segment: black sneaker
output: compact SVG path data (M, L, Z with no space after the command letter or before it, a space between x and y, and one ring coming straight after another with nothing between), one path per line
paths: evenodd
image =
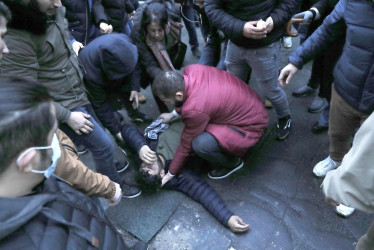
M281 140L283 140L287 138L290 132L291 128L291 117L289 116L288 116L278 119L278 122L276 126L276 139Z
M240 158L237 158L238 164L231 168L222 168L214 169L208 173L208 177L212 179L222 179L227 177L238 170L243 167L244 163Z
M126 160L125 160L121 162L115 161L115 166L118 174L119 173L120 173L124 171L128 168L129 164L130 163Z
M150 116L138 111L134 112L130 113L132 114L128 114L128 115L131 120L131 121L136 122L140 122L144 123L145 122L149 122L153 121L152 117L150 117Z
M136 186L127 184L124 182L123 181L121 185L122 193L122 197L127 198L134 198L140 195L141 195L141 190Z
M84 154L88 152L88 148L87 148L83 145L79 145L75 148L77 148L77 152L79 156L80 155Z

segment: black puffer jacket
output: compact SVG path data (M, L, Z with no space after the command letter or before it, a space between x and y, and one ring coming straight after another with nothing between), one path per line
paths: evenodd
M212 24L225 33L233 43L241 47L248 48L259 48L270 44L280 39L283 34L283 30L284 24L288 22L292 15L296 13L300 4L301 0L231 0L205 0L205 10ZM266 38L258 40L244 37L242 33L244 25L247 21L255 21L261 19L265 20L270 16L272 17L274 24L273 30L268 34Z
M35 194L16 198L0 198L0 249L91 249L127 249L121 237L107 217L98 200L92 199L80 192L74 189L66 183L51 177L38 187Z
M119 32L123 30L127 23L128 19L128 13L132 13L134 10L134 8L131 1L129 0L102 0L102 5L104 6L105 12L108 18L109 23L113 26L113 30L117 32Z
M90 36L91 31L93 27L92 26L98 25L102 22L109 23L105 14L103 6L101 4L101 0L92 0L92 8L90 13L89 8L90 10L88 0L79 1L75 0L62 0L63 5L66 7L66 16L65 16L69 23L68 27L70 32L74 39L86 45L95 37Z

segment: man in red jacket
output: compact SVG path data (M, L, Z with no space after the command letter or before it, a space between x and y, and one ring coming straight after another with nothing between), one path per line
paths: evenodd
M173 112L161 114L164 123L168 122L175 116L180 115L185 125L178 148L170 165L169 170L162 181L163 185L182 169L185 162L192 150L201 157L213 163L218 163L221 167L210 172L209 177L213 179L223 179L242 167L244 162L239 158L252 146L257 142L262 135L268 123L268 115L258 95L240 79L224 71L204 65L190 65L184 69L183 76L176 72L163 72L155 78L152 87L153 92L167 105L173 105L177 108Z

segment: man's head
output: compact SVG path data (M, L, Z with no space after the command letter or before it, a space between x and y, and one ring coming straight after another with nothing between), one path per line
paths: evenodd
M148 164L144 162L141 163L136 179L138 186L142 191L145 194L149 194L153 193L157 191L161 188L161 183L162 179L165 175L164 167L164 163L161 159L159 155L157 155L157 160L151 164Z
M159 97L161 101L163 101L167 105L172 105L178 107L182 107L184 100L184 92L185 84L183 76L177 72L173 71L166 71L168 72L163 72L156 76L153 82L152 87L153 94Z
M16 29L26 30L38 35L43 34L46 32L48 25L47 21L55 18L57 8L62 7L61 0L3 0L5 4L9 7L14 17L10 23L9 22L9 27Z
M0 55L0 61L1 61L3 54L8 54L9 52L9 51L6 44L4 40L4 36L6 35L7 31L7 24L11 19L11 13L7 6L2 2L0 0L0 51L2 51L2 53Z
M51 145L53 136L57 127L54 106L52 105L51 98L45 87L32 81L28 81L23 79L0 76L0 179L2 183L8 181L19 182L35 186L44 179L43 175L32 173L33 170L42 171L51 166L51 159L52 151L50 148L45 150L31 149L35 147L47 147Z

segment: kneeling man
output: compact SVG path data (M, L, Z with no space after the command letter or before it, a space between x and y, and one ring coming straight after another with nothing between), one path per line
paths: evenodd
M167 174L162 181L163 185L181 171L185 162L192 150L201 157L211 162L219 164L221 168L215 169L209 173L209 177L213 179L225 178L242 167L244 162L239 158L251 147L257 142L262 135L268 123L268 116L259 96L251 88L238 78L224 71L204 65L190 65L184 69L183 76L176 72L163 72L154 79L152 90L166 105L173 105L177 108L173 112L161 114L160 118L166 123L176 116L180 115L185 125L180 142Z

